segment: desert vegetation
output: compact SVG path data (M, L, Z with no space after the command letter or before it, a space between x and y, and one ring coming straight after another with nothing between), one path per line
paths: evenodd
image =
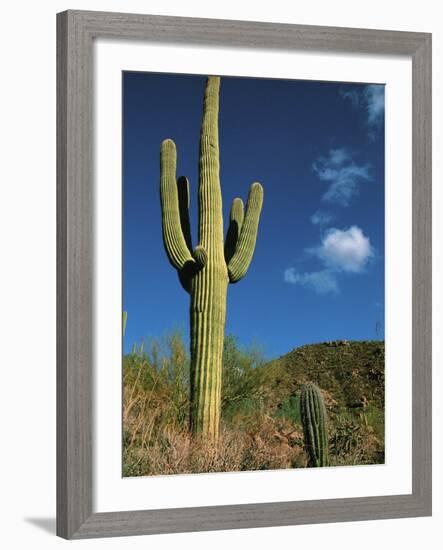
M241 348L233 336L225 337L223 346L220 433L217 441L193 433L189 423L191 408L190 395L191 363L188 347L179 331L160 339L136 345L123 359L123 476L129 476L273 469L384 463L384 343L380 341L351 342L341 341L303 346L273 361L266 361L258 348ZM320 399L327 419L327 432L320 432L321 453L316 463L310 450L303 421L303 392L310 388L312 410L319 410L313 399Z
M233 200L225 240L223 221L218 128L220 77L208 76L205 86L199 150L198 217L198 244L193 248L189 213L190 187L186 177L176 175L177 153L174 140L167 138L160 145L160 193L163 242L167 258L177 273L180 284L189 295L189 344L185 345L183 336L176 331L163 339L137 345L123 359L123 436L124 476L255 470L379 463L384 461L384 344L380 342L333 342L303 346L274 361L266 361L258 349L241 347L233 336L225 336L226 300L229 284L237 283L246 275L254 254L263 202L263 187L257 181L251 185L246 207L238 196ZM128 319L124 313L123 332Z

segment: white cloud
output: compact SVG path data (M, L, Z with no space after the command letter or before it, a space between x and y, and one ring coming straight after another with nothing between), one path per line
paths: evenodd
M334 149L330 150L329 156L329 160L330 164L336 166L340 166L350 158L349 152L344 148L340 148L338 149Z
M317 174L320 180L328 183L329 187L322 197L322 201L348 206L352 198L359 194L359 185L362 180L370 180L369 164L359 165L352 161L351 156L348 150L344 148L330 150L327 157L320 157L317 161L313 163L313 169Z
M385 109L384 93L385 91L384 85L373 84L358 88L353 88L346 90L340 90L341 97L350 100L354 108L362 107L366 113L366 122L370 130L370 137L373 137L372 130L379 125L383 120Z
M344 272L359 273L364 270L369 260L373 257L374 253L369 238L365 236L360 228L356 226L353 226L348 229L342 230L334 228L327 231L323 238L320 246L314 249L310 249L323 263L327 268L337 272Z
M332 214L319 210L318 210L310 217L311 223L315 225L319 225L322 226L327 224L333 221L334 217Z
M336 278L335 278L334 274L327 270L312 272L299 273L293 268L287 268L284 273L284 280L289 283L302 285L311 288L321 295L329 292L338 293L339 291Z
M355 225L347 229L329 229L322 238L321 244L317 247L306 249L309 254L316 257L321 263L321 269L316 271L300 273L293 267L287 268L284 273L284 281L293 284L298 284L312 289L321 294L330 293L339 293L338 279L342 273L355 274L362 273L374 255L374 250L368 237L364 235L361 229Z
M364 91L366 102L368 117L368 124L378 124L382 121L384 113L384 86L380 85L368 85Z

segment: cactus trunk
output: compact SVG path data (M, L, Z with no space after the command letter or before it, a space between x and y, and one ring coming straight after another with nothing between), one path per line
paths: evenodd
M313 383L304 384L301 390L300 403L300 409L305 441L305 446L309 459L308 465L311 467L317 467L328 466L328 439L327 416L323 398L320 389Z
M222 202L219 172L218 115L220 78L210 78L207 82L204 100L204 108L200 139L199 190L199 241L208 254L206 265L195 276L191 299L191 427L194 433L201 433L216 440L219 434L223 346L226 311L226 297L229 280L224 255L224 248Z
M176 179L175 171L176 159L175 146L173 140L164 140L161 149L161 194L163 237L165 248L171 263L177 270L181 284L190 295L191 369L191 398L190 425L193 432L216 442L219 435L221 399L222 367L227 288L229 283L235 283L245 275L253 256L264 192L260 184L254 183L251 187L246 212L243 216L243 202L237 198L233 202L226 245L223 236L222 200L219 173L218 119L220 77L208 77L204 97L203 117L200 136L199 187L199 245L192 249L189 219L189 186L186 178Z
M191 430L217 441L219 432L221 398L222 366L224 331L226 312L227 279L214 283L212 277L211 268L209 267L196 278L194 291L191 298Z

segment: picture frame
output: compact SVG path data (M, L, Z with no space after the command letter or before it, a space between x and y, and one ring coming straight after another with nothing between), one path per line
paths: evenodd
M423 516L431 515L431 176L431 34L423 33L312 26L70 10L57 14L57 535L67 539L200 531ZM92 178L94 168L93 133L93 42L98 38L107 38L181 44L229 45L239 47L407 56L412 60L412 427L412 493L400 495L313 500L93 513L93 362L95 341L93 337L94 217L94 198Z

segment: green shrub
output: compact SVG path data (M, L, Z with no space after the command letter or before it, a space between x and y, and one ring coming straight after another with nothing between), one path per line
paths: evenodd
M297 393L290 395L288 399L285 400L277 410L277 415L288 419L294 423L294 424L301 425L300 402L300 394L298 391Z

